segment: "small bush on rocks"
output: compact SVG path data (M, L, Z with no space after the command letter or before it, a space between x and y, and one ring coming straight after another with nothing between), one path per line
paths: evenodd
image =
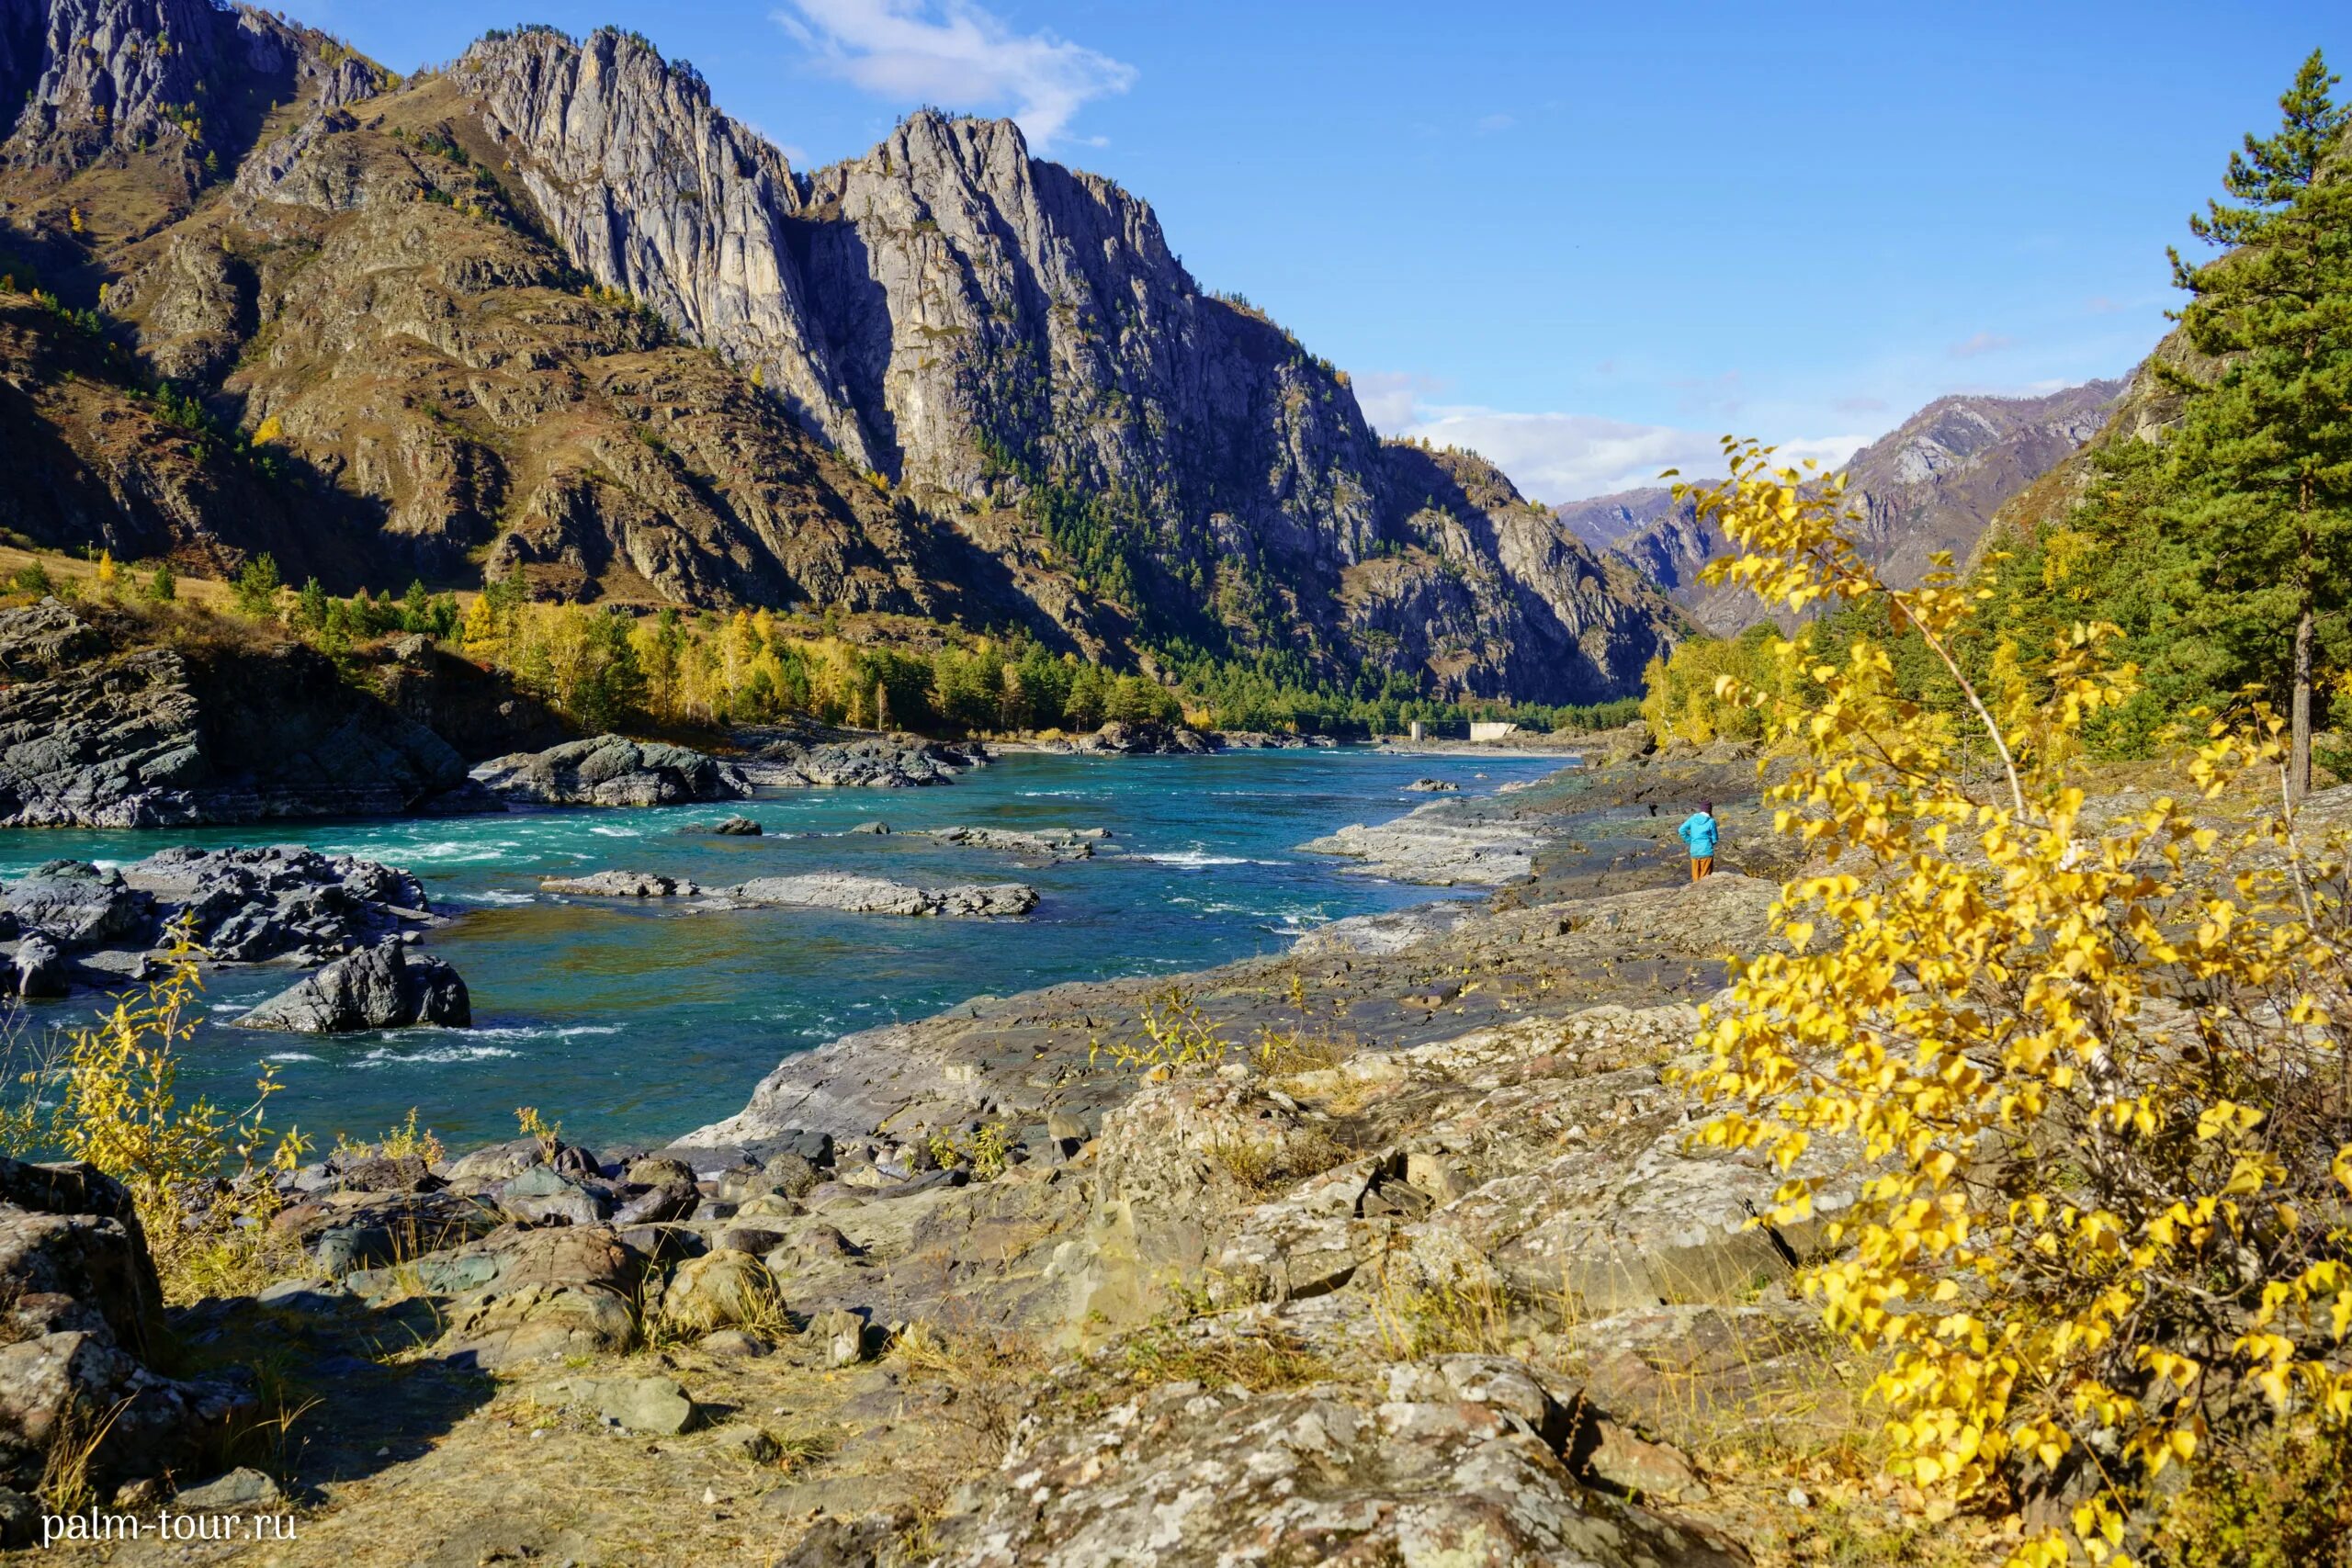
M1216 1389L1238 1385L1256 1393L1300 1388L1336 1380L1338 1373L1329 1361L1304 1342L1283 1333L1203 1332L1195 1322L1154 1324L1125 1337L1116 1349L1117 1364L1132 1382L1147 1385L1188 1382Z
M959 1139L951 1129L933 1129L927 1140L927 1148L941 1169L968 1168L975 1179L988 1181L1003 1173L1017 1140L1012 1127L1000 1121L982 1124L967 1139Z
M256 1289L279 1276L291 1258L266 1223L279 1204L272 1174L300 1163L308 1143L296 1129L278 1134L266 1124L266 1104L279 1088L274 1068L262 1065L253 1102L238 1111L201 1099L183 1102L178 1092L179 1048L194 1032L193 1007L200 986L194 950L182 939L169 970L140 991L119 997L99 1022L70 1031L62 1048L23 1078L24 1101L5 1118L6 1134L85 1160L123 1182L131 1193L168 1299L182 1300Z
M418 1128L419 1111L412 1106L403 1122L387 1130L375 1143L351 1143L339 1132L332 1156L339 1159L378 1156L393 1159L414 1156L429 1167L440 1162L447 1154L444 1144L430 1128Z

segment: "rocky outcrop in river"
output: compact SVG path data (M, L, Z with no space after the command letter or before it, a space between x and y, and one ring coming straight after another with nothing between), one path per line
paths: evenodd
M0 978L23 996L58 996L75 985L113 986L150 974L183 931L206 961L252 963L280 959L310 964L424 928L434 920L422 886L410 874L374 862L296 848L210 851L180 846L116 870L70 859L49 862L0 893L0 940L14 939L13 953L0 960Z
M1037 906L1036 889L1021 884L964 885L942 887L920 887L874 877L838 873L821 873L755 878L729 886L703 888L690 881L651 874L608 870L582 877L544 879L540 886L544 892L579 897L703 899L705 907L766 906L835 909L844 912L958 918L994 918L1024 916Z
M752 784L736 766L686 748L609 734L562 744L537 753L517 753L488 761L472 770L472 779L495 797L514 803L556 806L645 807L743 798L752 794Z
M904 836L924 838L948 844L997 852L1032 862L1060 862L1092 859L1097 846L1111 838L1104 829L1019 830L959 825L935 829L911 830ZM888 831L883 824L865 824L854 831Z
M747 750L737 765L751 782L764 788L901 788L952 783L959 773L988 763L987 749L977 742L949 743L902 734L869 735L808 723L793 727L749 727L736 730L733 739Z

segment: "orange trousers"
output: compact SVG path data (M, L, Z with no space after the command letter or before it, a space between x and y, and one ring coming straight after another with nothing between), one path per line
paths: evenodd
M1713 856L1693 856L1690 860L1690 880L1695 883L1712 874Z

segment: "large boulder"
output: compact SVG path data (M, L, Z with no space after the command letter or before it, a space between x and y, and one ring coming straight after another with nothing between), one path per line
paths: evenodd
M497 1201L505 1213L526 1224L558 1223L574 1225L592 1225L612 1216L616 1204L600 1183L592 1184L543 1163L525 1170L498 1189Z
M695 1426L698 1414L690 1397L675 1380L656 1375L566 1379L550 1386L550 1394L586 1406L624 1431L673 1437Z
M483 1303L492 1296L535 1287L592 1289L625 1296L633 1290L645 1264L608 1228L591 1226L553 1226L541 1229L502 1227L461 1245L410 1253L401 1264L354 1272L345 1281L354 1292L368 1299L384 1298L412 1290L425 1295L462 1298L469 1307Z
M628 1348L637 1329L636 1319L625 1296L597 1286L534 1283L463 1301L452 1312L449 1329L437 1347L438 1353L453 1361L488 1370L534 1361L555 1361L612 1354Z
M494 1228L500 1218L495 1210L465 1195L444 1190L407 1191L353 1189L314 1192L279 1210L270 1220L272 1229L309 1252L322 1274L336 1278L425 1251L459 1245Z
M300 983L259 1004L233 1021L242 1027L298 1032L326 1033L428 1025L466 1029L471 1022L469 994L462 979L446 961L415 952L398 942L388 942L332 963Z
M22 928L40 931L68 949L95 947L141 935L151 921L151 900L127 885L122 873L75 860L51 860L6 891L6 908Z
M760 1258L732 1247L722 1247L681 1263L662 1298L662 1314L668 1323L694 1332L758 1323L775 1316L783 1305L775 1277Z
M557 746L537 753L515 753L495 759L473 770L472 777L496 795L536 804L643 807L741 798L752 794L752 785L739 768L685 748L609 734Z
M381 1302L413 1295L447 1302L439 1315L447 1326L435 1353L456 1363L489 1369L526 1362L605 1355L628 1348L638 1331L633 1302L650 1260L606 1227L582 1225L532 1229L506 1226L464 1245L409 1255L397 1265L356 1271L345 1278L345 1286L361 1300Z
M66 996L70 987L70 969L62 951L55 942L43 935L36 934L26 937L16 945L12 957L16 994L24 998L48 998Z
M93 1441L89 1475L101 1489L192 1463L254 1402L243 1385L231 1381L183 1381L160 1375L147 1364L164 1349L161 1291L128 1190L88 1165L38 1166L0 1157L0 1485L28 1493L38 1487L53 1445Z

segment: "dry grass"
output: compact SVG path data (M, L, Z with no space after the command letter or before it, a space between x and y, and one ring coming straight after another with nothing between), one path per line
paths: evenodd
M975 1456L992 1463L1028 1409L1036 1385L1049 1370L1049 1359L1035 1339L1010 1331L941 1326L931 1322L910 1325L893 1344L888 1354L910 1382L935 1389L945 1404L943 1417L968 1430L985 1452Z
M1335 1036L1326 1033L1309 1037L1294 1031L1281 1032L1261 1028L1250 1053L1250 1065L1261 1075L1272 1080L1323 1070L1338 1066L1365 1049L1353 1034Z
M115 1421L130 1402L127 1399L101 1413L86 1409L77 1399L69 1402L53 1429L37 1491L40 1500L50 1513L69 1515L87 1509L99 1501L90 1474L94 1458Z
M1131 1382L1147 1386L1189 1382L1213 1388L1238 1386L1256 1393L1293 1389L1336 1381L1340 1374L1328 1359L1302 1341L1277 1330L1260 1333L1197 1331L1190 1322L1153 1325L1121 1340L1114 1354L1122 1371Z
M1383 1265L1372 1314L1381 1354L1393 1362L1455 1353L1509 1354L1517 1337L1512 1331L1510 1302L1499 1285L1489 1278L1455 1276L1430 1285L1407 1280L1398 1269Z

